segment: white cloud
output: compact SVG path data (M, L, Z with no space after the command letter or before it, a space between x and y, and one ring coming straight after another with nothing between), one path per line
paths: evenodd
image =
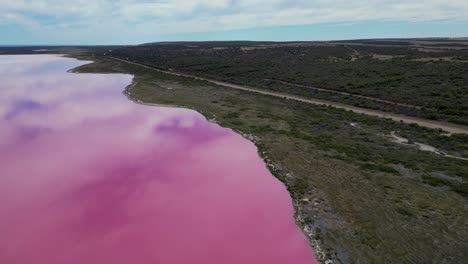
M30 19L27 17L17 13L0 13L0 25L5 24L18 24L30 26L36 26L39 24L38 23L31 19Z
M103 34L114 36L125 34L129 36L156 35L175 33L237 29L257 27L306 24L332 22L350 22L370 20L423 21L443 20L448 21L468 21L468 0L416 0L412 1L396 0L357 0L353 1L343 0L272 0L268 1L252 0L161 0L157 1L141 0L96 0L92 1L78 0L74 1L40 0L31 1L21 0L12 1L8 0L0 0L0 23L22 24L37 30L53 31L58 36L73 34L75 38L99 36Z

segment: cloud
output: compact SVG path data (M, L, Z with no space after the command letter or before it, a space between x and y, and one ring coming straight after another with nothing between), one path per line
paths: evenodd
M353 22L373 20L396 21L468 21L468 0L416 0L412 1L394 0L357 0L353 1L343 0L272 0L268 1L252 0L161 0L157 1L141 0L96 0L92 1L78 0L74 1L40 0L31 1L21 0L12 1L0 0L0 24L22 25L36 32L43 30L53 35L61 36L73 34L74 37L79 38L107 35L111 38L121 35L128 35L130 39L135 36L149 35L156 36L165 34L214 31L240 29L259 27L346 22Z
M35 26L39 25L37 22L27 17L17 13L0 13L0 25L9 24L17 24L29 26Z

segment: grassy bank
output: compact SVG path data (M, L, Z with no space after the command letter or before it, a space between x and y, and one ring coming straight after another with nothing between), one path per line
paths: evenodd
M220 87L204 82L159 73L136 66L100 57L92 57L95 63L79 67L75 71L86 73L130 73L135 75L135 83L127 93L131 98L141 102L180 106L195 109L225 127L229 127L252 138L273 174L286 185L295 203L298 222L304 229L311 231L311 240L317 240L324 253L322 260L331 259L339 263L463 263L468 257L468 246L465 241L468 234L468 211L467 207L468 183L468 163L427 152L422 152L415 147L396 144L388 136L393 130L414 141L430 144L450 154L461 156L466 155L467 135L445 137L437 131L370 117L328 107L304 104L299 102Z

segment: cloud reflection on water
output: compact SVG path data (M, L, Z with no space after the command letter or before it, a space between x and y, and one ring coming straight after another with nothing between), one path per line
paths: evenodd
M133 80L131 75L72 74L65 71L84 62L52 56L0 56L0 106L0 201L0 263L116 263L204 263L271 263L313 263L313 255L306 240L294 223L290 197L282 184L272 177L259 157L253 144L230 130L208 122L198 113L190 110L136 105L120 93Z

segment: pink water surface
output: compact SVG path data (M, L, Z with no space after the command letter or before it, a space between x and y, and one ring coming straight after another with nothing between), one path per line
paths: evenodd
M291 200L284 186L271 175L258 155L253 144L230 130L209 122L197 112L191 110L137 105L126 98L121 91L132 81L132 75L74 74L66 71L85 62L51 55L0 56L0 264L103 264L138 263L251 264L316 263L307 241L294 222Z

